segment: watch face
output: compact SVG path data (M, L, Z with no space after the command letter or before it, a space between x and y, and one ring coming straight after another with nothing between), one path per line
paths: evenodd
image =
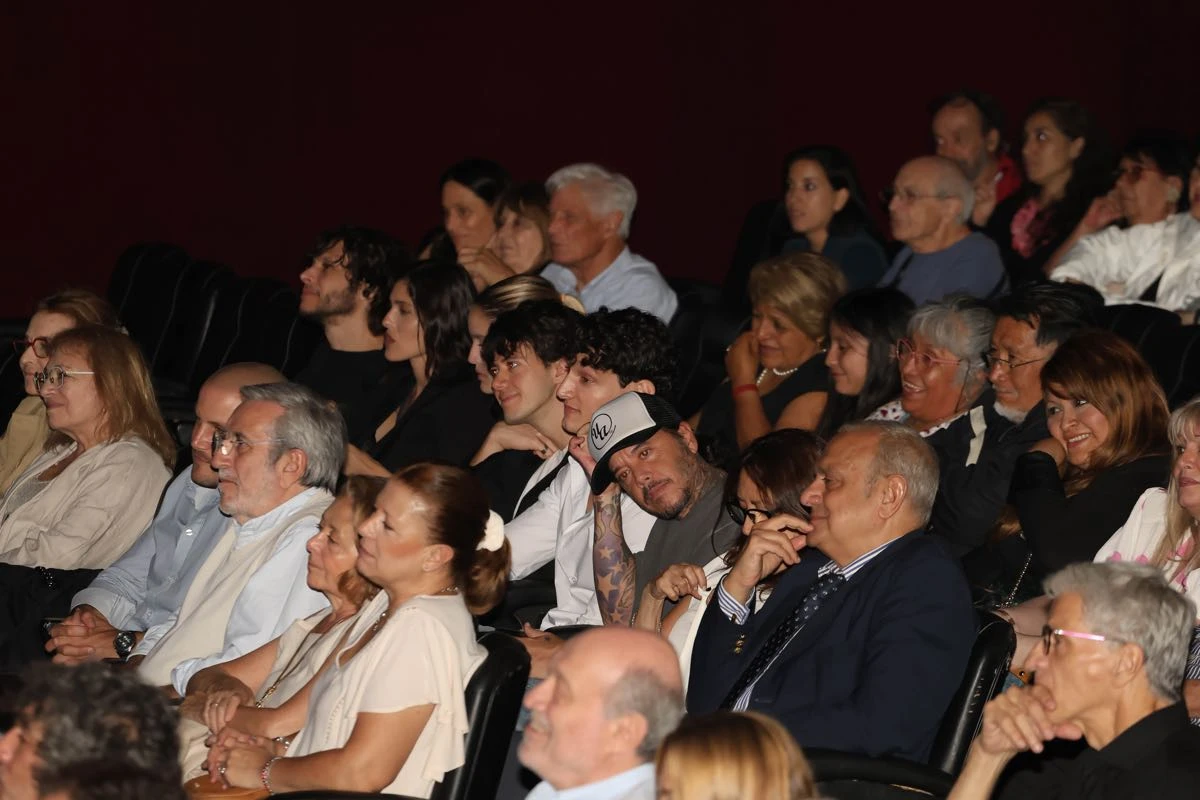
M127 658L135 644L135 637L133 633L129 631L121 631L115 636L114 643L114 648L117 654L121 658Z

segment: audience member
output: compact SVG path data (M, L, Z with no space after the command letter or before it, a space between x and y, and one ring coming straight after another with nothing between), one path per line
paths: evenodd
M722 464L729 463L746 444L773 429L790 428L815 429L825 407L829 388L829 376L823 353L831 308L846 289L842 274L829 259L809 253L796 253L771 259L756 266L750 274L749 292L753 310L751 330L741 334L729 348L725 360L729 380L719 385L701 410L689 420L712 462Z
M383 319L389 308L389 291L394 281L407 270L409 259L402 245L384 233L367 228L344 226L321 234L312 252L310 266L301 273L300 314L321 323L324 335L306 366L296 375L296 382L337 403L346 422L351 442L368 434L377 410L374 406L381 382L398 383L398 376L388 375L388 363L383 354Z
M517 752L520 762L543 780L528 796L529 800L548 800L570 797L576 800L599 800L611 798L626 800L652 800L656 797L654 758L661 742L678 725L684 711L679 672L668 644L652 634L612 626L586 632L570 640L552 660L547 679L527 694L524 703L532 715Z
M685 690L689 679L693 646L705 608L713 597L712 591L739 558L754 528L783 513L806 520L809 512L801 502L802 493L815 479L821 443L811 432L795 429L785 429L766 434L753 442L741 453L735 466L726 477L724 491L726 513L742 534L726 551L700 566L698 560L670 565L644 583L635 625L643 629L654 630L667 637L679 655ZM751 613L766 602L782 568L782 563L777 571L765 577L755 588ZM668 602L674 604L664 618L662 611Z
M495 232L487 248L466 251L460 257L460 262L468 272L477 291L481 292L487 287L514 275L532 274L538 272L550 261L549 222L549 196L544 184L535 182L510 185L496 200L494 216Z
M560 292L576 296L589 314L603 307L614 309L634 307L652 314L667 324L673 316L678 304L676 295L653 264L640 256L631 253L626 244L637 199L636 189L628 178L594 164L583 163L565 166L548 177L546 187L551 196L549 232L553 262L543 269L542 275L551 281Z
M724 473L706 463L700 456L694 434L667 400L652 394L626 393L601 406L593 415L586 443L573 453L589 474L593 493L594 529L593 561L600 612L606 624L631 625L635 614L644 614L638 605L644 589L666 568L674 563L701 564L726 551L737 538L737 527L721 510ZM656 518L642 551L634 555L624 538L621 499L630 496L639 507ZM654 616L661 621L661 605Z
M806 759L787 730L774 719L754 712L738 713L720 711L709 714L685 717L679 727L664 739L657 755L655 764L659 800L739 800L744 797L759 800L805 800L818 797L814 777Z
M446 773L464 764L464 735L469 730L464 687L486 657L486 650L477 643L471 613L481 613L495 605L503 593L511 555L499 517L489 512L483 489L469 472L453 466L418 464L401 469L380 492L373 515L359 526L359 572L383 590L365 606L336 654L336 663L315 679L305 701L262 712L251 742L227 726L209 754L210 774L233 786L283 792L311 789L366 791L427 797ZM290 745L272 741L271 737L300 730Z
M157 640L137 667L143 679L155 685L170 683L179 695L185 695L190 679L203 668L249 653L280 634L295 620L309 616L325 606L325 598L304 584L305 544L318 528L320 515L330 503L345 453L345 424L335 408L298 383L243 386L241 403L229 418L228 426L213 433L211 465L218 473L219 509L232 519L195 575L176 613L147 632L146 639Z
M1143 564L1074 564L1051 577L1046 588L1053 600L1041 647L1034 648L1024 668L1036 674L1036 685L1009 689L985 706L982 726L950 797L954 800L984 800L990 797L1003 768L1020 752L1044 753L1046 743L1056 739L1085 740L1089 749L1073 760L1039 758L1033 769L1018 771L1004 787L1001 798L1136 798L1147 800L1191 795L1200 779L1200 731L1190 725L1180 693L1196 611L1194 603L1169 587L1161 572Z
M0 740L0 794L7 800L35 800L49 796L74 769L99 762L134 773L142 772L161 777L164 786L179 786L178 747L175 737L175 715L159 692L138 682L135 677L96 663L75 668L47 665L28 671L15 703L16 720Z
M390 410L367 439L349 450L346 472L387 476L400 467L430 459L465 466L482 443L492 423L490 398L480 392L467 359L470 343L467 321L473 295L469 275L458 265L428 261L420 263L395 284L391 292L391 307L384 319L385 335L384 354L390 362L407 362L413 377L409 392Z
M212 442L215 432L226 429L233 412L241 402L241 389L248 385L284 382L283 374L265 364L233 364L217 371L201 386L196 403L191 446L191 467L183 471L167 488L155 519L124 554L71 600L71 615L61 624L52 628L45 649L54 652L57 663L70 663L144 655L155 642L145 638L146 632L167 621L179 608L192 581L229 523L219 508L218 475L212 464Z
M1006 505L1013 468L1018 456L1048 437L1041 379L1042 368L1061 343L1090 322L1088 311L1075 292L1065 291L1060 284L1025 284L992 305L997 317L989 348L984 357L993 391L982 394L970 411L928 439L940 458L939 492L931 516L930 531L948 541L956 554L961 556L985 544L986 537Z
M983 234L971 231L969 224L975 201L975 189L956 163L940 156L925 156L907 162L898 173L893 186L882 193L888 206L893 237L905 245L878 284L899 289L919 305L958 293L980 298L995 297L1007 288L1008 278L996 245Z
M999 103L989 95L969 88L952 92L936 99L930 106L931 128L937 155L950 159L957 163L974 188L975 199L971 222L974 227L982 228L998 204L1020 189L1022 178L1016 163L1008 153L1004 137L1005 117Z
M989 219L986 232L999 248L1013 285L1044 278L1047 264L1083 218L1093 200L1105 194L1111 184L1111 162L1106 137L1092 115L1076 101L1050 97L1034 103L1024 121L1022 155L1027 182L1024 187L999 204Z
M482 356L482 344L491 325L500 314L514 309L523 303L536 300L559 301L569 308L583 314L582 308L577 300L560 294L549 281L537 275L516 275L493 284L481 292L475 299L468 314L468 327L471 343L467 361L474 367L482 393L492 394L491 384L490 363L486 363Z
M878 408L897 399L900 394L900 378L896 360L896 344L905 336L914 305L908 297L895 289L876 288L853 291L836 300L829 313L829 331L825 363L828 368L832 389L815 430L822 437L831 437L843 424L863 420Z
M494 161L478 158L467 158L450 166L440 177L441 201L444 228L459 258L471 258L488 245L496 231L495 218L496 202L509 185L510 177L506 170Z
M575 360L558 388L558 397L563 403L562 429L577 440L573 450L579 453L595 410L622 393L637 392L671 397L675 363L672 342L665 325L649 314L635 309L596 312L581 319ZM574 456L527 510L516 516L507 529L513 550L513 579L521 579L552 561L557 604L540 620L543 629L576 624L603 625L596 594L593 564L594 521L592 508L593 496L587 472ZM621 499L624 538L631 551L638 554L644 547L655 519L627 496ZM544 674L546 658L562 643L557 637L526 624L522 643L532 652L534 678Z
M1200 208L1194 206L1187 212L1189 172L1194 192L1200 198L1200 175L1183 141L1168 134L1135 138L1126 148L1121 160L1115 192L1116 203L1106 198L1096 201L1076 230L1080 237L1050 274L1053 280L1074 280L1093 286L1111 303L1152 302L1167 309L1187 313L1187 321L1193 321L1200 297ZM1100 230L1119 216L1129 224L1128 228L1108 227ZM1073 235L1066 246L1077 240Z
M931 448L914 431L893 423L868 422L849 425L831 440L819 462L817 479L805 490L802 501L811 508L812 523L782 513L753 528L741 555L716 589L717 601L709 604L696 639L688 694L688 711L698 714L719 708L761 711L781 721L802 745L925 761L941 719L962 678L976 634L975 617L960 566L937 542L923 533L937 489L937 459ZM781 576L760 612L750 613L755 588L782 564L796 565ZM898 686L921 686L921 702L915 703ZM805 547L816 548L825 558L799 558Z
M114 328L119 327L115 311L107 301L91 292L80 289L69 289L49 296L39 301L27 325L24 338L12 342L24 380L24 389L26 396L12 413L0 442L0 499L8 491L12 484L41 453L50 434L45 405L40 396L34 378L48 365L49 343L55 335L80 325L100 325Z
M378 477L350 476L322 517L319 531L308 541L307 586L324 595L330 607L292 623L282 635L237 659L200 670L190 681L180 711L181 762L185 781L199 776L208 753L205 741L210 733L218 734L228 725L239 731L253 726L262 709L276 709L306 687L344 637L364 604L375 596L379 588L365 580L356 570L358 526L375 511L375 502L386 480Z
M557 396L557 387L567 373L577 351L576 336L582 316L557 300L528 301L496 318L483 343L482 359L489 364L494 396L504 418L494 425L471 464L488 493L490 505L506 522L532 504L565 464L570 436L563 429L563 403Z
M908 327L909 336L897 343L896 350L901 386L901 399L884 405L871 414L869 418L904 422L925 437L945 428L974 405L987 386L987 375L984 356L989 347L994 325L994 315L986 306L971 298L959 295L918 308L910 319Z
M187 796L181 785L161 775L118 761L93 760L80 762L40 781L38 787L40 800L187 800Z

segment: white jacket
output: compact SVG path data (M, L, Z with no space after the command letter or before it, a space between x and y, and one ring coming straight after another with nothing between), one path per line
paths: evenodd
M1200 222L1188 212L1179 212L1158 223L1136 225L1127 229L1109 228L1082 238L1065 256L1061 264L1052 271L1050 278L1059 281L1070 279L1090 285L1102 293L1109 304L1136 302L1147 289L1161 276L1154 304L1171 311L1193 310L1200 306Z

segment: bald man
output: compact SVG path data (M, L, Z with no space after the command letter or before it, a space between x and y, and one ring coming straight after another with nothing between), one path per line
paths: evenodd
M946 295L960 293L984 299L999 295L1008 288L1008 279L998 248L989 238L968 228L975 202L974 188L957 163L941 156L925 156L906 163L899 172L892 187L884 192L888 205L893 237L905 245L881 280L879 286L896 288L908 295L918 305L942 299Z
M568 795L575 800L606 799L653 800L655 794L654 755L663 738L677 726L684 712L682 682L677 655L665 639L646 631L610 626L591 630L569 640L551 659L547 678L527 694L523 704L532 713L518 751L519 761L543 780L528 796L528 800L547 800Z
M192 467L182 472L166 489L159 513L127 553L100 574L72 599L72 613L63 623L53 627L45 649L55 653L55 662L70 663L128 657L147 652L154 642L145 640L145 632L165 621L178 610L193 578L229 522L218 507L217 475L211 464L213 432L224 427L241 401L240 390L249 385L284 382L286 378L273 367L255 363L239 363L219 369L201 386L195 407L196 420L191 440Z

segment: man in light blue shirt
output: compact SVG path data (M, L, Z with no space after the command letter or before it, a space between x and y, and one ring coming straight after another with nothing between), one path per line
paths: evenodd
M561 292L578 298L589 314L604 306L613 309L634 307L654 315L668 324L678 307L677 297L653 263L631 252L626 244L637 199L636 189L628 178L594 164L583 163L566 166L552 174L546 184L551 196L549 234L553 261L541 273Z
M77 663L146 653L154 642L145 640L146 632L169 619L180 606L190 583L229 521L218 508L217 475L210 462L213 431L224 428L240 401L242 386L285 381L283 374L265 364L247 363L227 366L214 373L201 387L195 407L196 419L191 440L192 466L176 477L166 490L158 514L128 552L93 579L92 584L73 598L71 616L53 629L47 648L59 663Z
M653 759L661 741L677 726L683 714L682 680L676 653L666 640L649 632L608 625L571 638L552 659L547 678L527 694L523 704L532 714L518 749L519 761L543 780L528 796L528 800L654 800L656 793Z

